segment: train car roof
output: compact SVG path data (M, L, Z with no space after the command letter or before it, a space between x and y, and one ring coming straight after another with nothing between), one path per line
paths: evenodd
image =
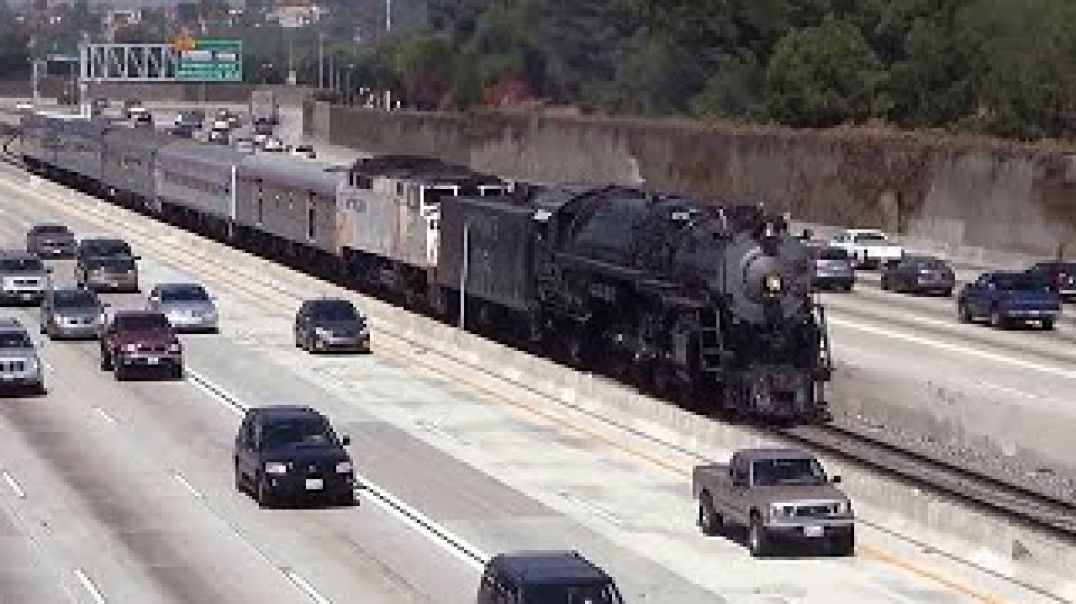
M142 128L117 128L106 132L104 136L108 145L144 148L161 148L176 141L175 137L155 130Z
M466 166L450 163L434 158L409 155L382 155L356 160L350 168L353 173L374 177L383 177L422 182L433 184L445 183L493 184L503 182L498 177L478 172Z
M160 149L158 161L165 165L169 159L180 160L187 162L209 164L219 167L238 165L247 155L227 146L215 145L169 136L171 142Z
M335 195L338 186L346 181L346 172L340 170L331 164L297 158L288 155L266 154L244 155L238 167L239 175L245 178L251 178L295 186L295 187L328 195Z

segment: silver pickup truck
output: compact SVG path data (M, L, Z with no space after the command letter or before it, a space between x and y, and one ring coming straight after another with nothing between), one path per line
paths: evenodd
M834 555L849 556L854 555L854 517L849 498L833 485L840 482L840 477L828 478L818 460L806 452L792 449L748 449L735 452L730 463L698 466L693 469L693 496L698 502L698 524L705 535L720 535L733 526L746 527L748 546L753 557L760 557L775 553L780 543L816 541Z

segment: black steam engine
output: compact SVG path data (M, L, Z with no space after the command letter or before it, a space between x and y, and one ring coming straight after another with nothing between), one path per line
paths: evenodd
M821 414L823 383L829 380L831 369L824 315L810 297L811 264L808 249L788 233L784 219L765 215L760 207L733 205L714 208L683 197L657 195L637 189L557 186L498 198L455 198L442 205L438 282L450 300L463 290L469 322L518 329L547 352L572 365L600 370L705 410L775 419L806 420Z

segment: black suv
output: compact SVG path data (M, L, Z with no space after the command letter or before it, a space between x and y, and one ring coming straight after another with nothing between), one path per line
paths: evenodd
M337 350L370 352L370 336L366 318L358 311L350 301L339 299L324 298L304 301L296 315L294 327L294 340L296 346L310 352Z
M612 578L577 552L571 551L553 552L523 552L495 555L487 564L480 583L477 598L477 604L622 604L623 600Z
M338 438L326 417L314 409L304 406L272 406L252 408L247 411L237 434L233 459L236 488L241 492L250 492L261 507L269 507L285 500L314 499L345 505L354 503L355 478L351 458L344 448L351 443L348 435Z

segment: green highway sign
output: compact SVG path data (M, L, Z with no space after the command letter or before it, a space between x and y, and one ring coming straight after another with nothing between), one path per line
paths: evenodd
M187 38L178 40L173 44L177 56L176 79L183 81L227 82L242 82L242 40L198 40Z

